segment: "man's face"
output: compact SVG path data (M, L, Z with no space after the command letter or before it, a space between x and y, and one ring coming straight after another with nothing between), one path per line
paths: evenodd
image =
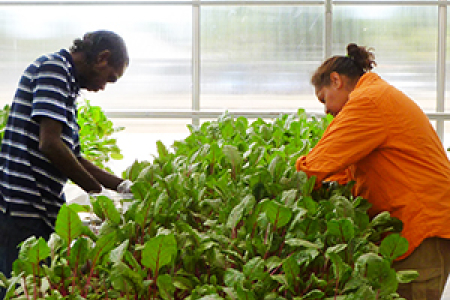
M86 67L79 75L79 79L80 87L85 89L89 91L96 92L100 90L104 90L108 83L114 83L122 76L126 69L125 65L119 68L115 68L109 65L108 60L108 56L103 56L99 55L99 59L94 63Z

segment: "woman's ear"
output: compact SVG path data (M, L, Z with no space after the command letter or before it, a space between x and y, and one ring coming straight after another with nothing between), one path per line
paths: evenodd
M337 89L341 88L343 85L343 79L341 75L340 74L336 72L332 72L330 75L330 81L332 86Z

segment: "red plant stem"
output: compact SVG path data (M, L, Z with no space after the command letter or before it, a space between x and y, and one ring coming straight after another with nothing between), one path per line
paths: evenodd
M78 259L75 263L74 272L72 275L72 286L75 287L76 283L76 279L78 275Z
M340 227L340 229L342 241L344 244L346 242L344 234L342 227Z
M36 276L37 278L36 269L35 270L36 266L36 265L33 264L33 286L34 284L33 291L34 299L38 298L37 297L37 289Z
M311 281L307 287L305 287L305 289L301 292L301 296L302 296L306 293L307 293L311 286L312 286L312 282Z
M143 224L142 233L142 237L141 235L142 241L142 242L144 241L145 233L144 227L145 228L146 228L145 226L146 222L147 224L147 218L149 214L150 208L150 207L149 205L145 215ZM150 222L149 226L147 228L151 228L151 226L152 222Z
M274 275L282 266L282 262L277 268L273 269L270 273L270 275ZM287 255L286 259L293 255L295 253L290 253L292 254Z
M311 223L313 222L311 220L307 225L305 232L306 235L308 235L309 228Z
M334 299L336 300L338 295L339 287L339 267L340 266L336 265L336 274L337 274L336 278L335 293Z
M255 232L257 224L256 220L253 225L253 226L251 234L251 239L253 239Z
M210 175L213 175L214 173L214 162L211 162L210 165Z
M153 285L149 285L148 290L149 297L151 294L152 296ZM151 278L151 276L150 271L147 276L147 280L150 280Z
M88 288L90 284L91 279L93 276L95 268L96 263L99 257L100 251L96 254L98 255L93 259L90 272L85 284L84 289L85 293L83 294L82 292L82 296L86 296L87 296L88 290Z
M279 218L279 211L278 209L277 214L274 224L274 227L272 231L272 232L276 232L277 228L277 226Z
M326 273L327 267L328 269L328 264L329 260L330 259L326 258L322 269L322 273L327 275L327 279L328 279L328 275L329 275L327 271Z
M28 290L26 282L26 277L24 276L22 276L22 279L24 283L24 292L26 296L27 299L31 299L29 297Z
M285 239L284 238L280 246L278 251L278 255L281 256L281 253L284 247L285 243ZM283 230L282 235L283 238L286 234L286 226Z
M213 175L214 173L215 156L215 153L213 150L213 155L212 159L210 163L210 175Z
M266 231L264 239L264 244L267 244L267 242L269 231L269 226L268 224Z
M264 240L264 244L267 244L268 235L270 230L270 226L268 224L266 231ZM270 247L269 246L265 254L264 255L264 259L268 259L267 258L269 255L269 251Z
M243 252L242 254L240 247L239 249L236 244L233 243L233 247L238 254L239 252L239 255L243 256Z
M235 227L232 229L231 238L232 239L238 238L237 237L237 227Z
M106 281L106 279L104 279L105 294L105 300L108 300L109 298L108 289Z

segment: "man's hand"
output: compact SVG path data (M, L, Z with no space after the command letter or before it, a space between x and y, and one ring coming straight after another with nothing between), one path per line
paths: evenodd
M123 194L127 194L131 193L131 187L133 183L129 180L123 180L117 187L117 192Z

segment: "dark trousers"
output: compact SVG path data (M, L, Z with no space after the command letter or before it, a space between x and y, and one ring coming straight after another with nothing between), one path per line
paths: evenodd
M393 266L395 270L415 270L419 272L419 278L408 284L400 284L398 292L400 296L408 300L440 300L443 293L450 270L450 239L446 239L434 237L424 240L405 260L394 262Z
M11 277L12 266L14 261L18 258L20 248L19 244L33 235L37 238L42 237L47 241L53 231L42 219L18 218L12 217L8 214L4 214L0 212L0 270L7 278ZM0 299L5 298L6 289L0 288Z

